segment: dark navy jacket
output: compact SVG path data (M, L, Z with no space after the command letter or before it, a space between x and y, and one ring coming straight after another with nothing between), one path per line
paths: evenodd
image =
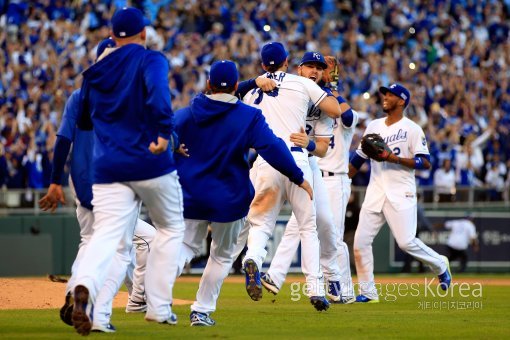
M249 178L249 170L248 153L250 148L254 148L270 165L290 178L295 184L303 183L303 173L297 166L286 144L272 132L260 110L238 101L234 103L218 101L201 94L192 100L191 106L175 112L176 131L180 140L189 150L190 158L175 155L184 197L184 218L206 220L217 222L231 222L246 216L251 202L254 196L254 189Z
M171 144L166 152L154 156L148 149L151 142L156 141L159 135L169 140L173 130L173 120L168 83L168 61L161 53L147 50L142 45L130 44L119 48L92 66L83 73L84 79L81 92L83 111L80 116L80 127L84 126L87 116L91 116L94 132L93 183L107 183L144 180L161 176L175 170Z

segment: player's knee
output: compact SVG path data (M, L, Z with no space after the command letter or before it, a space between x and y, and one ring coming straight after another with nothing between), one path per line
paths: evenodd
M401 241L397 241L397 243L400 249L405 252L409 252L409 251L413 245L413 244L412 240L405 240Z

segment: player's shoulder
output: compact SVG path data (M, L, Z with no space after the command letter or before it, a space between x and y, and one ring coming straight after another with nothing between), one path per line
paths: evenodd
M383 118L379 118L371 120L367 125L367 130L377 128L384 124L385 118L384 116Z
M415 122L407 117L403 117L403 122L407 128L411 131L415 133L423 133L423 129Z

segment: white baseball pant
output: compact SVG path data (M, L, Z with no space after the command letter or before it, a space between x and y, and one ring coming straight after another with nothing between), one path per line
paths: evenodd
M351 192L351 180L347 174L337 174L333 176L324 177L323 179L329 195L329 202L332 209L334 224L336 228L338 258L337 262L339 266L340 274L341 293L343 298L349 298L354 297L354 289L350 267L350 259L348 247L344 240L346 207L348 203Z
M218 297L224 280L228 275L234 260L232 256L239 233L245 223L245 218L236 221L224 223L201 220L185 219L186 228L180 260L179 265L180 274L186 263L189 263L193 257L199 255L203 241L207 235L208 227L210 224L212 241L210 249L210 254L200 282L195 301L190 310L208 314L215 311Z
M106 273L114 257L117 248L123 238L131 246L134 228L138 213L138 207L140 200L144 202L148 209L150 218L157 229L150 254L148 255L145 281L147 301L147 310L146 319L161 322L168 320L171 316L172 290L177 271L177 267L184 231L182 191L178 180L177 171L148 180L106 184L93 184L93 200L95 221L94 226L94 231L77 272L76 285L84 285L89 291L90 299L93 304L100 288L104 282ZM126 233L131 233L131 238L125 237Z
M427 246L420 240L416 237L417 221L417 209L416 205L410 208L402 210L396 210L392 205L388 199L385 199L381 212L371 211L363 207L361 209L359 221L354 240L354 250L356 267L359 284L359 292L371 299L378 299L378 293L375 285L373 272L374 268L374 262L372 248L372 244L375 237L386 221L400 248L406 252L430 267L434 273L438 275L442 273L446 270L447 266L439 254Z
M248 222L250 226L248 241L248 249L243 263L248 259L254 260L260 270L267 253L265 247L274 230L276 221L285 199L289 201L298 223L303 257L302 268L309 288L308 295L313 296L325 296L323 277L320 266L319 253L319 241L317 231L315 205L306 192L298 186L289 181L289 179L259 158L254 164L257 168L255 188L255 197L251 205L248 215ZM303 160L298 159L296 162L303 172L306 180L312 183L312 173L307 159Z
M329 281L340 281L340 269L338 263L337 238L337 234L329 201L329 195L322 178L322 174L317 164L315 157L310 157L310 167L312 171L315 208L318 237L320 242L320 263L325 278ZM300 242L299 235L299 226L294 212L286 225L286 229L269 268L267 272L279 289L282 286ZM302 263L304 262L303 253L302 254Z

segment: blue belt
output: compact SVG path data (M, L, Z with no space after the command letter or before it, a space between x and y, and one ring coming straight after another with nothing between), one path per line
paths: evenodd
M336 176L347 175L347 173L338 173L323 171L321 171L322 175L322 177L331 177Z
M294 146L290 148L290 151L293 152L302 152L303 154L303 149L300 147L298 147Z

